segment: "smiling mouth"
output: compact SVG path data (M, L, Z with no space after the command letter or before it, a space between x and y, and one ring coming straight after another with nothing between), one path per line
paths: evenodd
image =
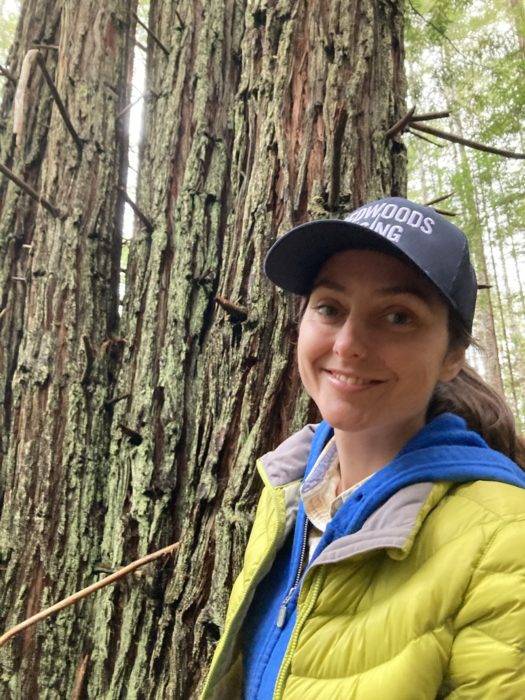
M341 374L334 371L328 370L328 373L337 380L349 385L362 386L377 384L381 383L381 380L368 379L352 376Z

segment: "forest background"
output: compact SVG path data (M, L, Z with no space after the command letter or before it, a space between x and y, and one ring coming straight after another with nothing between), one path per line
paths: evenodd
M520 430L525 430L525 395L520 389L525 379L525 201L522 161L468 148L413 130L408 140L408 197L420 202L430 201L437 194L451 194L442 209L458 215L474 249L480 281L488 287L479 297L474 335L480 347L470 352L470 360L485 377L504 394L512 407ZM522 0L407 0L405 41L408 84L408 104L426 113L448 112L450 116L436 122L435 127L494 147L520 153L525 151L524 123L525 115L525 5ZM133 198L135 192L144 94L146 90L144 52L137 48L135 54L129 159L128 190ZM4 64L15 32L20 6L18 0L0 0L0 64ZM130 204L125 205L125 236L133 236L133 214ZM146 24L150 1L144 0L138 3L138 15ZM137 29L137 41L146 42L146 31L139 25Z
M309 410L303 399L296 402L298 383L289 362L289 346L277 351L271 339L290 335L290 307L261 305L266 299L247 268L260 263L261 251L242 239L225 245L225 258L239 261L220 283L234 292L224 299L214 287L219 314L208 303L217 253L212 232L224 225L218 203L226 156L224 144L210 136L213 119L201 113L192 150L198 167L187 175L176 215L210 238L187 247L188 269L198 269L177 288L169 276L174 256L161 225L155 233L151 250L149 210L162 209L164 194L144 177L141 191L139 160L152 173L164 166L157 154L171 144L162 129L152 132L151 143L143 144L141 122L145 104L154 120L157 96L144 79L146 58L167 52L145 29L148 24L183 35L185 26L173 3L138 3L133 73L128 106L118 105L118 115L130 113L121 265L121 321L113 314L112 336L97 346L89 333L105 338L104 320L93 313L91 294L104 314L113 312L105 283L112 274L103 264L111 206L120 207L106 180L95 178L87 211L96 211L104 225L83 215L83 190L57 185L69 171L73 185L79 168L69 136L46 140L40 127L49 123L52 102L44 85L42 102L34 105L35 138L24 154L28 175L57 195L72 192L74 221L88 241L76 262L82 275L92 280L76 330L66 316L71 304L67 296L75 284L66 251L85 244L78 233L30 208L16 222L15 239L38 221L33 244L20 245L21 255L6 265L10 303L0 310L2 357L7 358L24 314L36 324L23 337L5 404L20 442L1 436L3 462L0 477L7 485L0 527L0 570L8 583L0 593L0 614L12 623L138 555L178 539L185 540L174 572L171 562L60 616L15 641L0 657L0 686L6 697L62 697L57 688L73 688L71 697L82 697L82 687L105 688L106 697L158 697L187 697L220 627L231 576L241 562L247 528L259 486L253 478L253 456L258 454L261 430L268 445L297 426ZM408 152L409 196L421 203L450 195L435 205L449 212L468 233L482 289L474 331L481 348L471 352L471 361L509 400L521 430L524 426L524 394L525 269L523 161L461 145L420 130L416 121L401 135ZM524 153L523 124L525 93L525 13L521 0L410 2L405 7L407 106L429 115L433 127L506 152ZM267 203L254 192L247 204L243 226L255 237L272 226ZM0 2L0 65L5 65L18 20L16 2ZM118 130L107 142L90 143L82 160L103 172L103 154L128 138ZM0 240L11 242L13 204L20 195L2 179L0 193L8 192ZM265 95L253 71L244 93L246 115L252 98L259 119ZM393 162L371 186L377 190L402 183L394 150ZM123 378L115 382L115 368L123 357L132 371L132 392ZM251 287L260 306L252 310L237 301ZM70 92L68 106L87 122L90 115L74 102L79 90ZM78 633L78 646L59 659L56 650ZM67 365L54 347L75 347L75 361ZM58 330L59 343L38 328L51 319ZM269 21L264 12L254 12L254 34ZM55 164L41 175L42 153L55 155ZM260 370L268 345L273 348L270 372ZM211 370L195 357L207 345L215 354L206 356ZM160 85L163 68L152 63L148 73ZM399 102L382 112L381 123L398 111ZM261 308L274 324L273 332L261 322ZM209 2L211 16L227 3ZM220 42L210 24L206 41ZM395 11L391 27L394 39L399 30ZM32 282L27 288L24 270L32 268ZM374 3L390 11L398 2ZM91 452L82 448L86 436L91 438ZM54 48L48 49L48 63L53 68ZM113 17L126 5L115 2ZM240 170L235 174L241 184L247 173ZM50 244L62 240L65 253ZM49 269L43 243L50 246ZM57 116L52 129L64 128ZM271 185L285 187L278 176ZM0 77L4 90L11 78ZM52 270L51 258L63 267ZM256 407L252 397L264 397Z

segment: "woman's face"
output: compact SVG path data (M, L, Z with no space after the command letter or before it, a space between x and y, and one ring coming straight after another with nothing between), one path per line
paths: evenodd
M300 325L298 344L298 361L300 374L305 388L317 405L324 419L337 430L354 433L363 432L385 436L389 433L407 440L424 425L426 411L436 382L451 380L460 370L465 353L461 348L449 352L448 323L448 309L430 283L405 263L386 254L367 250L349 250L335 255L320 269Z

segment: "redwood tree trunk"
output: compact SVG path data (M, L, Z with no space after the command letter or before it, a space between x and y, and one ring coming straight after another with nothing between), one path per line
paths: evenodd
M105 525L104 557L116 564L180 539L178 559L160 571L151 569L134 584L107 592L98 608L97 628L109 631L98 647L91 674L97 677L92 693L134 698L194 698L223 623L229 588L240 567L260 482L255 473L255 458L304 422L308 410L294 366L295 305L274 291L261 272L264 254L278 233L312 216L336 216L374 196L405 191L403 147L385 139L385 131L403 114L402 21L400 3L352 2L246 3L220 0L188 1L178 3L154 2L151 6L150 28L171 53L168 58L153 41L149 46L148 99L138 204L152 223L152 232L140 227L131 248L122 335L127 339L115 395L128 397L115 406L110 485L112 495ZM107 649L115 650L109 663Z
M110 418L105 402L111 396L112 339L117 323L117 288L120 247L118 185L124 172L127 153L125 131L117 118L127 95L129 57L132 50L128 3L112 0L101 5L94 0L53 2L30 0L24 4L11 68L20 83L22 59L35 42L55 45L40 51L78 136L78 147L64 123L38 65L32 64L26 106L26 124L16 147L11 140L13 94L7 94L4 107L8 123L2 142L2 161L57 209L54 214L26 197L16 185L3 179L0 242L3 254L2 319L2 507L0 517L0 627L4 629L92 581L100 558L100 539L106 504L106 481ZM32 628L2 649L0 659L0 693L2 698L68 698L90 638L90 603L64 612L55 622Z
M21 601L11 617L24 617L30 596L20 581L39 575L47 592L59 561L69 575L53 581L55 595L92 577L94 561L112 568L176 540L182 542L177 559L146 567L140 575L101 593L87 607L60 614L55 627L44 625L30 639L53 650L56 639L69 646L68 657L85 658L82 692L88 698L195 698L222 625L231 582L239 569L260 484L255 472L255 458L307 420L309 409L293 363L296 304L275 291L261 273L264 254L279 232L310 217L337 216L370 198L405 192L405 153L401 142L385 139L385 132L404 112L401 2L396 1L303 0L293 3L262 0L181 0L176 3L154 0L151 4L146 113L138 201L142 214L129 252L126 297L119 335L110 347L122 351L114 387L103 374L109 346L98 338L90 371L92 393L87 401L81 378L70 368L66 377L59 361L63 331L51 324L54 362L40 391L67 415L61 433L52 418L62 468L48 469L45 483L54 484L59 506L53 507L56 537L46 551L46 566L6 551L13 590L4 594ZM111 256L98 231L97 258L90 263L86 250L78 251L76 271L85 288L93 273L110 285ZM113 308L104 308L90 303L81 319L72 317L67 331L78 338L77 363L82 371L82 322L110 329ZM36 468L34 441L22 438L18 427L9 469L25 483ZM27 498L33 514L52 498L34 487ZM41 669L38 682L52 698L57 679L47 668ZM18 425L38 426L34 409L25 408ZM33 331L26 330L27 353L43 345ZM24 406L35 407L33 393L23 386ZM12 502L5 502L6 523L13 520ZM31 305L44 300L47 288L40 288ZM71 670L60 686L71 690ZM106 212L115 204L105 192ZM70 249L64 238L62 256Z
M13 82L1 77L4 84L0 121L4 124L0 135L0 163L13 171L35 190L39 190L42 163L47 145L47 125L50 121L52 104L42 73L34 68L29 72L28 87L19 114L23 114L23 128L19 128L18 141L13 133L15 117L14 104L16 78L21 72L23 59L33 46L33 39L38 37L40 42L55 45L58 40L60 15L53 0L41 0L36 4L27 2L27 9L11 50L8 66ZM19 348L22 336L23 318L27 288L25 282L38 209L37 203L26 196L5 177L0 174L0 287L2 296L0 308L0 500L5 482L3 463L9 441L12 395L11 384L16 367ZM53 60L55 50L46 51L42 54Z

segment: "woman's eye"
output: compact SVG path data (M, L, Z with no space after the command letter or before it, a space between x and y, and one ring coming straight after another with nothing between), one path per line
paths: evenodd
M333 318L337 316L339 311L335 305L324 303L320 303L314 306L314 310L320 315L327 318Z
M392 311L386 315L386 319L390 324L395 325L406 325L412 323L412 316L408 313L404 311Z

